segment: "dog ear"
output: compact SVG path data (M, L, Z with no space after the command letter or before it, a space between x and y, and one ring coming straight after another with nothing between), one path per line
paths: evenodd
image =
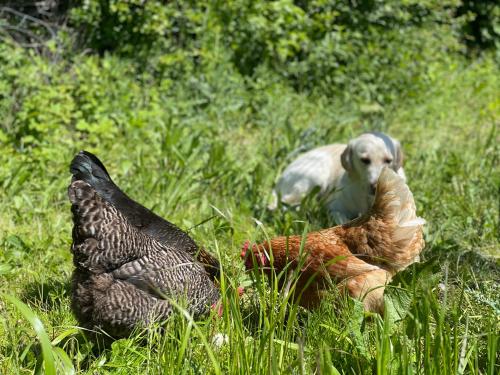
M346 171L348 171L352 170L352 147L351 143L349 143L341 155L341 163L343 167Z
M395 140L393 140L394 147L395 149L395 153L393 161L393 170L397 172L403 165L403 160L404 158L401 145L399 141Z

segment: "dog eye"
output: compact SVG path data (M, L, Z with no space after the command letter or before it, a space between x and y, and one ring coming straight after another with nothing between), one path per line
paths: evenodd
M392 161L392 159L386 159L383 161L387 164L390 164Z
M360 159L364 164L369 165L371 161L370 160L369 158L364 157Z

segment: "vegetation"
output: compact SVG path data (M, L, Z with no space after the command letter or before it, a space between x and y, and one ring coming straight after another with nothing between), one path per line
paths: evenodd
M500 79L498 43L498 10L488 1L290 1L185 1L181 2L94 0L78 2L38 2L41 6L4 2L0 10L0 250L0 373L141 373L364 373L495 374L499 372L500 273L499 264L499 165ZM270 284L258 275L245 274L239 256L241 243L283 233L302 233L330 224L313 200L308 210L271 213L266 210L273 184L283 167L301 151L330 142L345 141L365 130L382 130L401 140L405 153L405 169L420 215L426 219L426 245L421 262L398 275L386 292L386 316L365 316L359 303L333 293L316 311L305 311L289 301L289 295L280 293L275 278ZM70 308L72 258L69 250L72 224L66 191L69 180L68 162L79 149L87 149L102 158L112 176L129 195L186 230L221 259L224 315L194 322L181 311L160 328L155 327L103 346L89 340L78 326ZM234 289L243 284L248 292L240 299Z

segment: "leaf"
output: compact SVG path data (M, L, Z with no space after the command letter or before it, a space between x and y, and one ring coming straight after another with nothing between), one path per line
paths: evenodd
M442 276L440 272L440 263L438 258L434 257L423 263L415 263L403 271L396 274L389 285L401 287L407 287L411 285L417 284L419 289L424 289L431 288L437 284Z
M5 275L11 272L12 271L12 267L7 263L0 263L0 275Z
M350 299L353 303L352 315L350 317L349 326L349 334L352 345L356 348L359 355L369 360L370 356L368 348L367 343L363 334L363 324L365 316L365 312L363 303L355 299Z
M424 263L417 263L395 275L391 283L387 286L384 294L385 312L392 326L396 322L404 319L409 311L412 302L415 298L414 293L419 294L419 291L433 288L439 281L441 277L441 272L435 272L436 268L436 259L431 258Z
M76 334L80 331L78 328L74 327L71 328L64 331L55 338L52 341L52 345L56 346L57 345L63 340L67 337L71 335Z
M4 294L4 298L12 303L21 313L29 322L32 326L39 340L41 345L45 368L45 375L56 375L54 355L50 341L41 321L31 310L28 306L16 298L10 295Z
M58 359L60 363L58 367L58 374L61 373L69 375L71 375L75 374L75 370L71 360L63 349L58 347L54 347L52 348L54 356Z
M292 342L282 340L278 339L273 339L273 341L281 346L286 347L291 350L298 351L300 350L300 348L299 344ZM312 351L307 347L303 347L304 352L307 352L305 353Z
M407 314L410 307L412 301L412 297L411 293L407 290L402 288L392 287L387 287L385 291L384 298L385 306L384 313L388 318L390 323L392 324L405 318Z

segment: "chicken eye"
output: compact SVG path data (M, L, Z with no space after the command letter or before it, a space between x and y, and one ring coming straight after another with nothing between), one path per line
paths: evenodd
M360 159L361 161L362 162L367 165L369 165L371 161L369 158L364 157Z
M387 164L390 164L392 161L392 159L386 159L383 161Z

